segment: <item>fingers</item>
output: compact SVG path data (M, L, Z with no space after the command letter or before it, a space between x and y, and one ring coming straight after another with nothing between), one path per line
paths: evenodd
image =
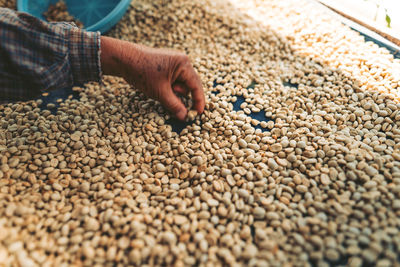
M192 66L188 60L182 67L182 69L179 75L176 80L184 84L186 88L190 90L194 103L194 108L198 111L196 112L201 113L204 111L205 103L205 99L204 92L201 81L198 75Z
M182 102L178 97L178 96L173 93L171 86L170 88L169 85L164 88L162 88L162 95L159 100L164 107L173 115L180 120L185 120L187 114L187 110L183 103Z
M184 84L182 84L178 82L173 84L172 88L174 92L184 96L187 96L188 95L188 91Z

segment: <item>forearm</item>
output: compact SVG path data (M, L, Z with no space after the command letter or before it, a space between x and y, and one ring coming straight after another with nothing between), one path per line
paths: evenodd
M106 75L121 76L122 76L120 68L121 68L120 64L121 62L120 58L122 53L122 46L121 41L117 40L113 38L102 36L101 39L101 65L102 73Z
M141 63L142 58L140 52L140 45L124 41L109 37L101 36L101 67L103 75L111 75L126 78L129 76L134 74L130 68L127 73L126 65L131 64L137 67L144 64Z

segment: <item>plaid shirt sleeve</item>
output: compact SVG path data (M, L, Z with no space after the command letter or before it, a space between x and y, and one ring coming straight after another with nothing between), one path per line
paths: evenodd
M66 23L48 23L29 15L0 7L0 102L7 102L31 99L44 91L60 88L69 87L76 84L81 84L88 81L99 81L101 77L100 54L100 32L87 32Z

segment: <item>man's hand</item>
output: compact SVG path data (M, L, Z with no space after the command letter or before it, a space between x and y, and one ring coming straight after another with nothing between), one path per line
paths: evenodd
M191 94L194 101L194 108L200 113L204 112L205 100L204 93L201 82L199 77L193 68L187 56L182 53L170 50L151 48L107 37L101 37L101 58L102 70L104 74L123 77L126 81L142 91L148 96L161 102L163 106L180 120L185 120L187 113L187 109L175 93L183 95Z

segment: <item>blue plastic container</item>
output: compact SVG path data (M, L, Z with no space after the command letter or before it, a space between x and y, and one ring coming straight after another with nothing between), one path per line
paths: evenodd
M131 0L64 0L68 8L68 12L83 23L87 31L99 31L103 33L107 31L119 21L125 13L130 4ZM58 2L58 0L18 0L17 7L19 11L26 12L44 20L43 13L47 10L49 5Z

